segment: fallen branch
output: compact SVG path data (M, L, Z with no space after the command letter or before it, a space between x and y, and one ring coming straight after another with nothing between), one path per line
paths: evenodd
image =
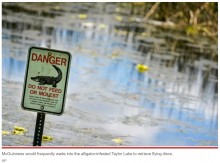
M144 18L144 21L148 20L149 18L154 12L160 3L161 2L158 2L154 3L154 4Z

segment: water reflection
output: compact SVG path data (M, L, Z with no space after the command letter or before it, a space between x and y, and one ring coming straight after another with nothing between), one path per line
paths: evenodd
M106 117L109 121L100 127L119 135L125 135L129 137L126 145L187 145L191 146L196 145L217 145L218 113L217 71L218 71L217 63L204 59L196 60L194 64L187 62L182 62L181 57L172 55L168 50L166 54L156 51L152 52L150 43L156 41L152 39L145 40L146 48L135 47L133 41L135 36L132 30L126 33L120 32L115 32L114 25L99 22L83 21L76 19L79 22L68 21L61 25L60 18L55 19L49 18L39 17L40 25L36 26L34 22L27 14L22 15L30 19L18 19L17 15L10 16L3 16L3 29L2 40L3 44L2 75L4 81L18 82L22 83L24 78L26 59L28 48L32 45L52 48L57 49L65 49L73 54L72 64L68 90L69 105L73 105L77 108L88 113ZM150 71L145 73L138 72L135 67L138 62L147 63L150 67ZM3 112L6 101L3 100ZM165 44L163 39L160 44ZM62 16L69 16L67 13ZM65 110L69 113L72 110ZM137 56L141 54L144 56Z
M4 80L15 81L23 82L24 78L25 70L25 64L26 62L21 60L17 60L13 58L9 57L3 57L2 64L2 77Z

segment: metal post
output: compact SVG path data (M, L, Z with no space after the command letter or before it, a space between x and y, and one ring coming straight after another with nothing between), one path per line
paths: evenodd
M44 126L45 117L45 113L42 113L38 112L37 115L36 123L35 127L35 131L33 143L33 146L41 146L42 139Z

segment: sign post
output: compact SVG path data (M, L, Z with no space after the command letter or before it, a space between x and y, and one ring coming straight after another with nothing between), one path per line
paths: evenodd
M68 82L69 72L71 60L71 54L68 52L56 50L37 47L31 47L28 54L26 72L24 83L23 94L22 98L21 107L25 110L38 112L37 117L35 129L35 133L33 145L40 146L42 138L45 116L46 113L50 114L59 115L63 114L64 108L66 95L66 91Z
M37 115L36 123L35 128L35 132L34 137L33 146L41 146L42 139L43 133L44 124L45 118L45 113L42 113L38 112Z

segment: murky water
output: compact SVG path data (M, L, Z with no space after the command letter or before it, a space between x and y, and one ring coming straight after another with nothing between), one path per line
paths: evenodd
M55 138L50 142L43 142L43 145L54 146L114 146L118 145L133 146L218 146L218 95L217 88L218 80L217 75L218 67L216 62L202 58L194 60L193 64L181 61L181 57L177 57L168 51L164 54L151 50L152 45L146 44L144 48L137 43L137 38L134 31L130 31L126 34L115 30L116 21L110 23L106 20L99 20L99 16L90 14L91 19L81 19L78 13L68 11L72 6L59 5L65 12L58 10L52 13L59 15L52 16L32 15L23 11L17 13L12 11L8 4L4 4L3 11L8 14L3 14L2 49L2 73L3 79L2 99L3 107L2 112L3 116L2 125L3 130L12 131L14 125L19 125L29 129L25 135L15 135L11 134L3 136L2 143L6 146L21 146L32 145L36 113L24 111L20 108L20 104L28 49L32 45L64 50L71 52L73 56L69 81L67 101L63 116L46 115L44 134ZM144 63L151 67L149 71L140 74L135 67L139 63ZM119 145L111 140L115 138L122 138L123 142ZM39 15L44 10L36 6L36 11ZM159 38L148 38L149 43ZM102 16L110 20L112 16L104 15ZM57 7L52 5L47 14L51 12L53 7ZM26 8L34 4L26 4Z

